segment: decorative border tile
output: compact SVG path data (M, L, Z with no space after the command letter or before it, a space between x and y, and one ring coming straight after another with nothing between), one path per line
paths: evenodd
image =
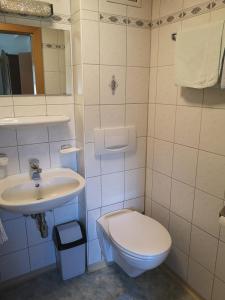
M54 44L46 43L42 43L42 48L54 49L58 49L63 50L65 49L65 45L61 44Z
M113 15L105 13L100 13L99 18L100 22L102 22L120 25L124 25L147 29L152 28L152 29L166 25L170 24L187 19L203 14L207 13L213 10L225 8L225 0L209 0L201 4L193 6L192 7L175 12L174 13L151 21L149 20L137 19L133 18L129 18L125 16Z
M150 20L146 20L133 18L129 18L125 16L113 15L105 13L100 13L99 16L100 23L101 22L115 24L119 25L130 26L134 27L139 28L149 29L151 24Z
M213 10L224 8L225 8L225 0L215 0L213 1L208 1L198 5L182 10L181 10L170 15L165 16L158 19L152 20L151 24L151 28L153 29L159 27L173 23L187 19L203 14L207 13Z

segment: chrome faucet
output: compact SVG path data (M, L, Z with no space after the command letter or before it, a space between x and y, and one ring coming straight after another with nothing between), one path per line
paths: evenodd
M42 170L39 166L39 160L37 159L31 159L29 160L30 170L30 176L32 180L39 180L41 179L40 174L42 171Z

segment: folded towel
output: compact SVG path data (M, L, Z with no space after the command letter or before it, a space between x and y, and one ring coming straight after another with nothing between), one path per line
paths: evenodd
M1 221L1 218L0 221L0 245L2 245L9 240L8 239L8 238L3 225Z
M178 86L188 87L200 89L213 86L218 82L221 65L221 55L222 57L221 49L223 37L224 21L220 21L212 24L206 25L196 28L178 33L177 35L175 63L175 81Z
M224 61L225 57L225 49L224 52L222 61L221 72L221 74L220 85L221 89L225 89L225 59Z

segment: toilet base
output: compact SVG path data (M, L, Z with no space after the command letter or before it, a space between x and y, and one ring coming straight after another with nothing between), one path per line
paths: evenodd
M162 255L160 255L149 260L140 260L136 258L134 258L130 256L125 255L113 245L112 246L112 253L113 261L119 265L125 272L129 276L134 278L139 276L147 271L154 269L161 265L165 260L170 252L167 252Z
M135 267L135 268L130 265L128 265L120 255L119 253L114 253L114 262L121 267L122 270L130 277L134 278L139 276L145 272L148 270L142 270Z

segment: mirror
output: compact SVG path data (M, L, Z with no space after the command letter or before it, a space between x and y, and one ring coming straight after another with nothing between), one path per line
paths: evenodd
M6 24L0 23L0 95L38 95L42 94L51 95L60 95L71 94L72 90L72 73L71 62L70 39L70 32L63 30L11 24Z

